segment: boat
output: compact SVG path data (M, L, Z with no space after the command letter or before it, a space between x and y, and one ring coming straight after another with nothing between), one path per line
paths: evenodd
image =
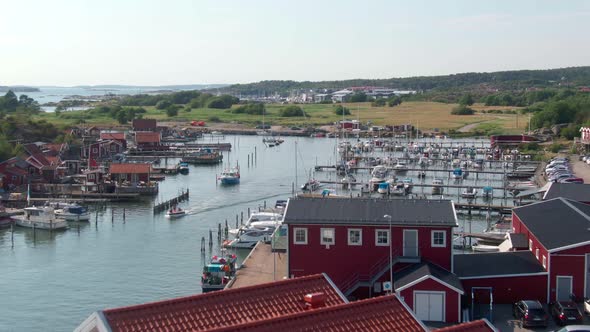
M226 169L222 172L218 178L223 185L232 185L239 184L240 180L240 178L239 167L235 167L230 169Z
M56 217L68 221L90 221L90 214L88 210L84 207L80 206L76 204L68 204L63 206L63 208L59 209L55 209L54 212Z
M187 163L198 164L217 164L223 161L223 155L219 151L208 148L203 148L188 155L182 158L181 162Z
M389 183L387 182L381 182L383 183L379 183L378 186L377 192L381 194L388 194L389 192Z
M65 220L56 218L53 208L48 206L44 207L28 207L24 209L24 214L19 216L12 217L18 226L38 229L55 230L63 229L67 228L67 224Z
M432 184L432 194L435 195L442 194L443 190L444 181L443 180L439 178L434 178Z
M391 194L397 196L404 196L407 194L407 190L405 185L402 183L397 183L392 187Z
M11 227L14 221L13 220L11 217L12 214L8 213L3 206L0 206L0 229L2 228Z
M476 243L472 245L472 250L478 252L498 252L499 250L499 246L495 245L488 245Z
M402 182L404 185L407 193L411 192L411 191L413 188L413 179L411 178L404 178L402 181Z
M186 211L180 208L175 206L167 211L165 215L166 218L179 218L184 216L187 214Z
M222 246L225 248L240 249L251 249L260 241L267 243L271 241L272 236L277 226L280 225L280 221L276 221L270 225L266 222L263 223L246 226L239 228L235 238L231 240L227 240L223 242Z
M405 163L399 162L394 166L393 167L394 171L400 173L406 172L408 171L408 167Z
M321 184L318 180L314 179L311 179L301 186L301 190L305 192L312 192L317 190L320 188Z
M346 188L350 186L356 185L357 181L355 177L351 174L349 174L347 173L341 180L341 182L344 188Z
M230 281L235 277L237 259L235 254L224 257L213 256L208 264L204 265L203 272L201 279L202 293L214 291L223 290Z
M463 170L460 168L455 168L452 174L452 178L455 179L463 179Z
M472 187L468 187L464 189L461 194L461 197L470 199L474 199L477 195L477 193L478 193L476 189Z
M179 173L184 174L188 174L189 172L189 168L188 163L184 162L180 162L179 165Z
M493 188L490 186L486 186L484 187L483 188L483 196L484 198L488 198L492 197L493 193Z

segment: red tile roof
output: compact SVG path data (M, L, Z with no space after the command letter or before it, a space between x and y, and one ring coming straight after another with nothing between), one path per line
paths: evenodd
M145 174L150 173L151 169L151 165L143 163L123 163L119 164L110 164L110 174Z
M125 140L125 134L122 132L101 132L100 135L100 139L105 140Z
M304 296L309 293L322 292L326 295L325 306L329 307L345 303L339 292L325 274L314 275L252 286L207 293L186 297L122 308L104 310L105 324L108 324L113 332L124 331L165 331L169 332L178 331L207 331L218 328L230 327L255 321L266 320L281 316L305 311Z
M159 143L160 141L160 133L152 132L136 132L135 135L135 139L136 143Z
M389 295L313 310L287 315L273 319L251 322L236 326L217 329L212 331L248 331L265 332L288 331L328 331L332 332L357 331L370 331L374 332L387 331L427 331L426 327L412 314L410 309L399 300L396 295Z
M434 331L439 332L482 332L499 331L485 319L481 319L477 320L460 324L455 325L434 330Z

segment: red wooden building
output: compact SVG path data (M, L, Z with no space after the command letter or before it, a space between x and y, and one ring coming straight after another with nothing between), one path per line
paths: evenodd
M160 146L161 140L161 134L158 132L135 132L135 143L138 148L144 148L155 147Z
M448 200L405 200L330 198L294 198L289 200L283 222L288 226L288 270L290 276L300 276L324 272L328 274L347 296L354 298L363 298L390 292L390 267L395 276L393 288L422 319L452 322L460 321L460 296L463 292L460 282L451 272L452 264L452 234L457 221L453 203ZM415 277L421 281L414 283Z
M109 171L112 180L117 181L126 181L134 184L140 182L148 182L151 174L151 165L143 163L122 163L118 164L112 163Z
M103 141L115 141L119 142L123 149L126 149L127 145L127 143L124 132L104 131L103 130L100 134L100 140Z
M132 122L132 127L133 131L137 132L142 131L156 131L157 127L157 121L154 119L134 119Z

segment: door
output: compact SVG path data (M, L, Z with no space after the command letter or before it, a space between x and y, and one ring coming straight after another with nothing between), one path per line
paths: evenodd
M556 300L559 301L568 301L570 300L570 296L572 293L572 285L573 277L569 276L557 276L556 279L556 283L557 287L556 292Z
M418 231L416 230L404 230L403 235L403 256L406 257L418 257Z
M585 296L586 298L590 298L590 254L586 254L586 267L585 286Z
M423 321L444 321L444 293L440 292L420 292L416 291L414 297L414 311L419 319Z

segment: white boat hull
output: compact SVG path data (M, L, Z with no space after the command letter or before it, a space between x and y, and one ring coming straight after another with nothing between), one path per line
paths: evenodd
M20 218L14 218L15 222L18 226L30 228L40 229L47 230L54 230L65 229L67 228L67 224L65 220L57 220L52 222L38 221L33 221Z
M89 221L90 219L90 213L76 214L61 214L56 212L55 214L57 219L58 218L63 219L67 221Z
M182 213L175 213L169 214L171 213L166 213L165 216L167 218L172 218L170 219L183 217L187 214L186 213L184 210Z

